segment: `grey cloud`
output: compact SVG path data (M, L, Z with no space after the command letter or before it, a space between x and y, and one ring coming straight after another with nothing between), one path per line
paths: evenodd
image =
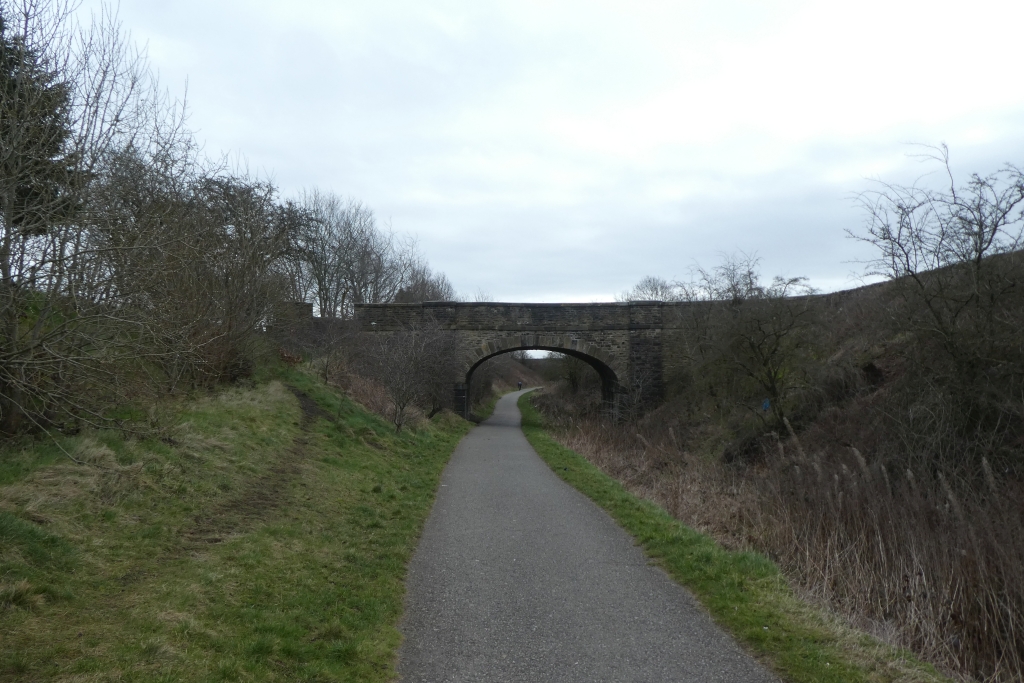
M121 14L138 39L149 39L166 85L177 91L189 77L192 121L211 154L230 149L273 176L287 195L315 185L363 200L398 231L415 234L433 266L446 272L463 292L482 288L502 299L612 296L645 275L684 277L692 262L713 263L721 252L740 250L761 254L765 272L807 276L826 289L848 283L864 248L844 236L863 220L851 199L879 169L897 183L912 180L922 168L907 156L907 142L950 142L958 169L985 171L1024 155L1024 96L1011 106L953 119L905 120L870 134L827 133L807 140L792 131L772 132L761 119L801 105L739 97L743 125L726 133L686 129L652 104L648 116L628 113L682 75L699 75L729 51L697 53L688 63L669 63L671 49L689 49L712 34L743 42L786 21L788 8L736 15L738 5L628 12L582 3L528 5L492 3L298 3L186 2L157 5L139 0L122 0ZM838 104L862 102L872 94L850 91ZM711 104L696 96L681 111L698 110ZM664 144L656 144L662 129L642 128L666 124ZM879 102L878 106L899 109L899 102Z

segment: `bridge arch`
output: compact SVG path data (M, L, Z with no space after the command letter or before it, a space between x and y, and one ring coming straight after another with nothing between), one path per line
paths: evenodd
M468 393L472 377L477 368L486 361L496 356L520 350L540 350L560 353L578 358L587 363L596 371L602 381L602 398L608 405L614 405L615 397L620 385L621 368L616 368L617 362L597 345L570 335L562 334L527 334L506 336L490 340L471 351L468 355L468 365L464 377L463 392L456 388L457 403L465 402L467 408L471 403L471 398Z

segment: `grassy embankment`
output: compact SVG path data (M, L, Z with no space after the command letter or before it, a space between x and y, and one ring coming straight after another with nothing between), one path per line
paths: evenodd
M497 403L505 394L515 391L515 389L511 389L506 391L500 390L492 394L485 400L477 405L472 413L473 421L479 423L489 418L493 413Z
M393 678L406 567L435 494L440 472L469 424L445 413L421 428L396 435L390 425L297 371L251 388L237 388L168 407L164 425L147 438L129 438L110 432L83 434L60 443L83 464L73 464L52 445L27 441L0 454L0 681L55 680L193 681L228 680L307 680L379 681Z
M530 402L528 393L519 400L525 435L538 453L559 476L593 500L615 518L672 577L690 589L716 620L785 680L796 683L923 682L949 681L929 665L921 663L910 654L890 648L870 636L845 627L835 619L797 599L774 563L758 553L726 550L709 537L688 528L652 502L637 498L583 457L555 442L544 429L541 416Z

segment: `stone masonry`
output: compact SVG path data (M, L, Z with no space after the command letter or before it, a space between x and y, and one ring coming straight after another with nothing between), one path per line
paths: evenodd
M436 325L457 335L463 356L464 378L455 388L456 410L466 416L470 402L467 391L473 372L482 362L496 355L517 350L548 350L575 356L589 363L601 376L603 398L610 410L617 412L625 400L637 400L646 404L655 403L662 398L666 378L672 371L664 359L679 357L664 348L677 342L683 304L654 302L563 304L426 302L411 304L356 304L356 319L363 333L385 333Z

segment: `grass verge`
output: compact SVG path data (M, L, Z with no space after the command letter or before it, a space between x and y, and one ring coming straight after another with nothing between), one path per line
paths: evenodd
M53 680L110 681L381 681L393 679L406 568L435 495L441 471L469 424L446 412L421 428L396 435L390 425L300 372L289 371L257 387L233 389L178 405L165 427L150 438L134 439L107 432L85 434L61 442L85 465L55 458L51 448L22 443L12 452L0 451L0 460L9 462L0 496L0 681Z
M674 579L691 590L717 622L785 680L795 683L920 682L950 681L905 651L896 650L868 635L853 630L796 597L775 564L758 553L730 551L719 546L714 540L683 525L654 503L636 497L581 456L557 443L544 429L542 418L525 394L519 401L525 435L537 452L558 475L607 511Z
M491 417L498 401L505 395L516 390L510 390L505 392L495 393L484 403L478 405L477 409L472 412L472 420L476 423L482 422Z

